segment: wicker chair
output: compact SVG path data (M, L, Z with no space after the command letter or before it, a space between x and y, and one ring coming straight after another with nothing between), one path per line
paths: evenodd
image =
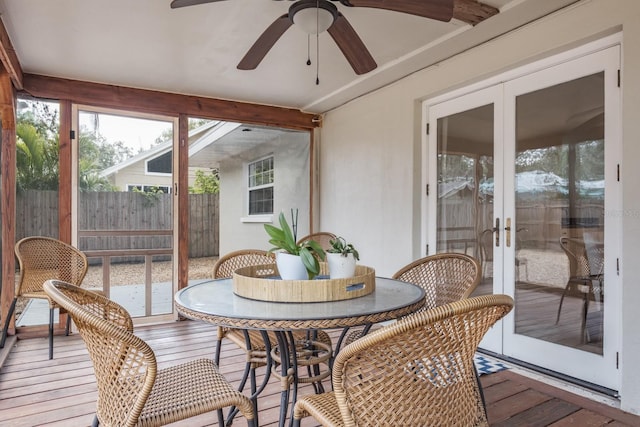
M215 357L216 364L220 363L222 339L227 338L234 343L246 353L246 363L242 379L238 390L243 390L247 380L250 379L251 392L254 396L257 392L255 369L268 363L267 348L261 332L254 330L245 331L231 328L218 327L217 342ZM275 263L275 258L273 254L263 250L253 249L248 249L231 252L223 256L213 265L213 279L229 278L233 277L233 272L239 268L249 266ZM295 331L293 335L296 342L306 342L309 338L319 342L330 349L332 345L331 339L325 331ZM309 371L308 378L299 378L300 382L315 382L329 375L328 371L322 375L316 368L315 372ZM300 357L299 363L309 368L313 367L314 360ZM273 333L269 333L269 344L272 349L277 347L277 338ZM245 334L247 334L252 347L248 348ZM276 369L271 370L275 376L280 377ZM234 416L230 413L229 419Z
M569 269L569 277L566 285L561 297L557 312L556 323L559 323L562 306L566 295L574 295L582 297L583 301L582 307L581 326L581 338L584 343L590 341L586 323L590 299L600 299L602 292L602 271L604 258L602 253L593 254L593 249L591 260L584 241L580 239L565 237L559 239L560 245L568 259ZM595 267L593 273L591 269L591 264Z
M95 425L116 426L160 426L216 410L218 414L219 425L223 425L222 408L233 405L237 406L246 418L249 425L254 425L255 415L253 404L250 399L234 389L222 375L213 361L209 359L199 359L164 369L158 369L154 352L145 342L133 334L133 323L131 317L123 307L101 295L58 280L47 280L44 285L44 290L50 298L69 312L80 332L91 358L97 382L98 393Z
M358 340L346 347L336 355L332 376L333 391L304 397L297 400L294 409L294 425L299 425L302 418L311 415L324 426L414 425L419 426L488 426L486 411L482 403L480 386L476 380L473 359L478 345L489 328L511 310L514 301L507 295L490 295L466 299L415 313Z
M24 238L15 244L15 253L19 262L20 272L19 283L13 300L6 316L0 344L0 348L4 347L9 325L15 310L16 303L18 298L48 299L49 307L49 360L53 357L54 310L60 307L43 291L43 283L49 279L58 279L80 286L86 274L88 266L86 256L76 248L59 240L47 237L36 236ZM68 336L70 324L70 318L67 318L66 332Z
M481 267L479 262L474 258L468 255L460 253L440 253L421 258L403 267L393 275L394 279L415 284L423 288L425 292L425 305L423 310L435 307L469 297L481 281ZM345 343L348 344L360 338L368 329L358 330L351 333L346 339Z
M313 240L319 243L320 246L325 250L330 249L331 247L330 241L338 237L334 234L329 232L318 232L307 235L297 240L297 244L304 242L308 240Z
M469 297L481 281L481 270L480 263L471 256L459 253L440 253L421 258L407 265L394 274L392 278L420 285L426 292L426 300L425 309L431 308Z

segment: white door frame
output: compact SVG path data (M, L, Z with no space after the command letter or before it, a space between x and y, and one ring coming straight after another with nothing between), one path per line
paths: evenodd
M433 187L437 186L437 119L478 106L493 103L496 126L494 148L502 148L495 151L494 195L511 195L494 198L494 216L515 218L514 180L504 181L502 177L514 176L515 142L515 108L511 105L520 89L524 93L536 90L535 79L554 75L558 83L605 70L608 80L605 84L605 151L606 211L621 211L621 187L616 178L617 166L621 161L620 90L612 79L620 65L620 35L614 35L559 55L545 59L423 103L423 125L425 129L423 140L423 183L425 189L431 182ZM514 316L511 312L489 332L481 344L483 348L615 390L620 389L620 377L617 362L620 345L621 314L621 273L616 266L621 253L621 218L605 215L605 236L606 258L605 275L608 279L604 321L605 325L603 349L604 355L598 355L536 340L509 332L514 330ZM501 245L494 254L494 293L505 293L513 296L515 291L514 245L505 248L502 232ZM437 198L424 195L422 203L423 211L423 246L425 256L428 248L436 248ZM557 78L558 71L567 71L566 75ZM569 70L582 68L582 74ZM431 131L426 134L427 122ZM530 85L521 87L517 82Z
M428 167L427 182L433 183L433 190L428 191L433 197L424 199L427 210L426 220L427 220L426 230L434 230L427 237L427 244L431 254L435 253L437 245L437 194L436 188L438 180L437 173L437 122L439 118L448 116L487 105L494 105L494 123L493 127L494 139L494 194L502 194L503 190L502 168L503 162L503 131L502 126L503 106L502 85L495 85L436 105L430 106L428 111L429 122L428 149L433 155L428 158ZM502 322L498 322L485 336L482 347L496 353L502 353ZM494 294L502 293L503 251L504 246L501 242L500 247L494 247L493 265L494 277ZM494 197L494 213L499 215L503 210L503 197ZM502 241L503 234L499 233Z
M516 96L600 72L605 71L605 212L621 205L620 192L615 190L621 186L615 177L622 145L619 135L619 89L617 85L617 72L619 64L619 48L616 46L509 81L505 83L505 177L515 176L515 117L515 100ZM515 330L514 315L503 320L505 329L503 354L574 377L615 390L619 389L620 384L616 361L620 340L618 322L621 305L619 292L620 282L612 262L607 261L605 266L606 288L604 307L603 355L581 351L509 332ZM615 247L615 242L620 241L620 220L605 214L605 260L614 260L619 257L619 251ZM515 181L507 179L505 183L505 217L515 218ZM505 272L504 293L515 295L514 262L509 262L510 268ZM514 245L505 248L505 259L514 260Z

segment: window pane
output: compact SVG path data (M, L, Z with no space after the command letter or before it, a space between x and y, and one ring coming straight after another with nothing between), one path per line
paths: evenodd
M154 173L162 173L171 174L172 170L172 151L168 152L147 162L147 171Z
M274 180L273 167L273 157L269 157L254 162L248 165L249 181L249 204L248 211L249 215L260 214L268 214L273 213L273 184Z
M604 293L605 289L603 272L605 227L604 222L605 203L604 74L599 73L520 95L516 99L516 225L516 270L515 315L515 333L601 355L603 351ZM551 105L559 111L567 112L568 119L551 132L538 112ZM552 304L540 304L551 298L558 302Z
M268 187L263 189L251 190L249 193L249 214L268 214L273 213L273 187Z

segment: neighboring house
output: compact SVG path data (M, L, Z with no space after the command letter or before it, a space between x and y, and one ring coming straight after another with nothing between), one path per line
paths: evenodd
M172 175L173 165L173 141L169 140L158 144L147 150L102 171L100 175L106 178L120 191L155 191L159 190L166 193L172 193L173 181ZM224 125L224 122L210 121L189 132L189 145L205 144L212 143L211 130ZM193 186L195 178L195 171L199 169L208 173L212 168L204 168L189 167L189 187Z
M219 168L220 178L220 225L220 254L244 248L254 248L269 249L268 237L263 227L263 223L272 223L282 210L288 217L292 209L297 210L300 225L298 237L308 233L310 185L310 141L308 132L226 122L208 131L190 144L190 167Z
M225 207L220 212L219 254L248 247L269 249L268 239L263 227L263 223L271 223L280 211L287 213L287 218L293 208L301 222L296 235L301 236L308 234L309 200L310 177L309 172L310 147L308 133L304 132L221 121L210 121L189 132L189 186L193 186L196 170L210 171L218 168L220 176L220 204ZM166 193L172 192L172 141L167 141L103 171L102 175L122 191L151 191L158 189Z
M298 237L308 234L310 176L309 171L310 148L308 134L303 132L283 132L275 137L238 156L231 157L220 163L221 188L220 193L220 205L225 207L220 211L220 254L244 248L254 248L269 249L268 237L264 229L264 223L276 223L279 212L284 212L291 224L290 216L292 208L297 214L300 226L297 230ZM253 176L252 167L265 164L272 174L273 179L261 185L252 186Z

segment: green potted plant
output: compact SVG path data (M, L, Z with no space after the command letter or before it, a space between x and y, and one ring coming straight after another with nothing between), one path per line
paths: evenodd
M296 243L296 236L289 225L283 213L280 213L279 218L280 228L270 224L265 224L264 227L270 238L269 242L274 246L268 252L281 251L276 253L276 262L281 278L287 280L299 280L312 279L320 273L320 266L319 262L325 260L325 253L321 246L316 242L312 240ZM294 220L294 230L297 228Z
M327 251L327 261L329 265L329 270L330 278L346 278L353 277L355 273L356 261L359 261L359 254L353 244L349 243L342 237L337 237L329 241L331 246Z

